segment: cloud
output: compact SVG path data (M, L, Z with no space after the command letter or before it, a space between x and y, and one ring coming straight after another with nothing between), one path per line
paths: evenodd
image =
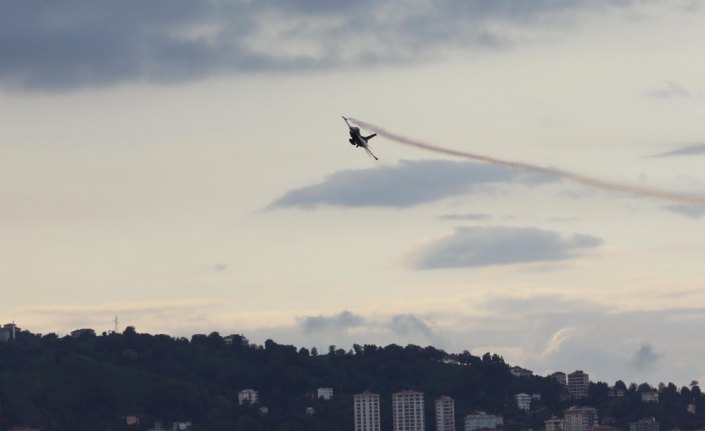
M650 92L648 95L653 97L660 98L691 98L691 93L687 90L677 83L673 81L666 81L666 88L664 88Z
M664 152L656 154L649 156L651 158L659 158L679 156L705 155L705 144L699 143L697 144L689 145L669 151Z
M211 267L214 272L223 272L227 270L227 268L228 268L226 264L218 263L215 264L211 266Z
M316 316L309 316L305 317L301 320L301 324L306 334L311 334L330 331L333 332L344 332L351 328L357 327L362 325L365 323L365 319L347 310L345 310L335 315L327 317L322 315Z
M577 15L586 11L603 11L610 7L620 7L629 2L610 0L583 2L576 0L546 0L529 2L472 0L464 1L370 1L345 2L312 0L296 1L221 1L156 0L146 3L136 0L113 2L102 0L65 0L38 4L18 1L5 4L0 19L0 83L22 89L58 90L111 85L137 81L165 83L197 79L215 74L315 70L366 65L411 62L435 57L439 47L455 47L465 49L492 49L531 39L527 30L520 35L512 29L545 30L544 21L555 23L574 21Z
M412 314L400 314L392 317L388 325L392 332L404 336L409 335L418 334L423 336L428 339L433 339L433 332L427 323L418 317Z
M641 345L639 349L635 352L631 364L637 369L642 371L650 368L658 362L662 357L662 355L655 353L653 348L650 344L646 343L646 344Z
M270 207L290 207L311 208L320 205L326 205L350 207L408 207L474 191L481 187L494 184L520 182L532 184L556 180L551 177L528 173L518 170L496 165L440 160L430 160L414 161L402 160L397 166L340 171L326 177L324 181L318 184L290 191L270 205Z
M423 316L412 313L387 314L364 316L345 310L339 313L330 315L306 316L299 318L297 326L302 334L323 346L331 344L342 346L357 343L367 343L373 340L400 343L432 343L437 346L444 345L444 339L434 331L433 325Z
M523 228L497 226L495 227L458 227L451 235L432 241L409 255L408 259L415 269L431 269L490 266L495 265L506 265L546 261L554 261L574 258L582 251L599 246L604 242L600 239L589 235L579 234L564 236L556 232L527 227Z
M674 205L673 205L661 207L664 209L675 213L685 217L695 219L699 219L705 216L705 207L701 206Z
M458 220L475 221L486 220L490 218L490 216L486 214L469 213L465 214L448 214L438 217L443 220Z

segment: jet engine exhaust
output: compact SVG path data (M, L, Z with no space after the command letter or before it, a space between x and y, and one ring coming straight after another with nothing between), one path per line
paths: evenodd
M627 184L611 182L574 173L558 169L521 162L509 161L492 157L441 147L405 137L388 131L378 126L353 118L348 119L362 127L398 143L415 147L441 154L443 154L531 171L550 175L562 178L594 188L644 197L654 198L667 201L696 206L705 204L705 196L684 194L666 190Z

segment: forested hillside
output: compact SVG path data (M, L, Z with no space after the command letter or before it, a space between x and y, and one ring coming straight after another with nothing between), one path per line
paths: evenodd
M514 377L501 357L489 353L479 358L468 353L450 354L432 347L355 345L348 351L333 347L323 354L267 340L263 346L250 344L244 336L236 335L226 340L217 333L193 336L190 340L162 335L139 334L130 326L122 333L58 337L52 334L42 336L24 331L18 334L16 340L0 344L0 405L2 409L2 429L22 425L39 427L43 430L138 430L150 428L157 421L191 421L195 430L353 430L353 395L368 389L381 395L382 429L391 430L391 394L406 388L425 392L428 430L433 429L433 400L442 395L454 397L458 431L462 429L461 417L476 410L503 415L506 429L542 428L545 420L573 404L560 384L545 377ZM644 404L639 392L649 389L648 385L631 385L622 398L609 398L606 383L591 383L589 398L579 403L597 407L601 418L612 418L616 426L627 430L629 422L644 416L656 416L663 430L677 426L683 429L703 428L704 401L697 386L679 389L674 385L662 385L659 404ZM528 413L519 411L514 404L513 395L521 392L541 395ZM260 405L239 407L237 393L246 387L259 391ZM332 387L335 395L328 401L315 399L314 393L317 387ZM140 416L140 425L126 425L125 416ZM697 415L686 413L689 403L695 403ZM314 415L305 415L306 407L313 407ZM259 406L267 406L268 414L261 414Z

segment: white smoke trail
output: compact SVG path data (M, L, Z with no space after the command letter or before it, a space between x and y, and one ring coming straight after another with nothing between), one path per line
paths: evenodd
M660 189L606 181L554 168L540 166L522 162L509 161L496 158L437 146L401 136L367 122L353 118L348 118L353 122L386 138L402 144L412 146L433 152L517 168L564 178L581 184L600 189L625 193L638 196L654 198L689 205L705 205L705 196L684 194Z

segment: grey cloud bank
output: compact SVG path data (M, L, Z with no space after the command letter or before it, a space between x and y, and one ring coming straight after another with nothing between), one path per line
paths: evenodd
M486 220L490 218L489 214L469 213L464 214L448 214L438 217L443 220L456 220L475 221Z
M298 319L300 327L306 335L314 335L322 337L331 336L341 337L353 329L358 333L366 334L379 333L390 335L404 339L414 339L419 337L427 342L439 342L431 324L422 317L411 313L398 314L382 319L367 318L347 310L332 315L304 316Z
M563 236L559 233L530 227L520 228L500 226L492 227L458 227L452 234L433 241L410 254L407 258L413 268L420 269L434 269L490 266L564 260L577 257L581 251L597 247L604 242L600 239L589 235L577 234Z
M655 353L653 348L649 343L644 344L636 351L632 360L632 364L639 370L645 370L651 367L655 364L661 359L661 355Z
M705 216L705 207L701 206L672 205L663 207L666 210L680 215L687 218L695 219L699 219Z
M608 7L622 6L629 2L604 0L587 3L574 0L549 0L530 2L499 1L489 2L480 0L429 2L372 2L275 1L191 2L183 0L158 0L146 3L134 0L117 2L80 0L66 0L42 3L16 1L4 2L0 19L0 82L7 87L40 90L66 90L142 81L165 83L196 79L214 74L321 69L370 64L409 62L432 58L438 47L493 49L513 42L504 28L538 28L541 20L566 21L585 10L598 11Z
M691 98L691 93L676 82L672 81L668 81L666 84L666 88L650 92L649 96L660 98Z
M556 180L551 177L527 173L501 166L474 163L437 160L425 160L421 161L401 161L397 166L340 171L328 176L322 183L290 191L273 203L271 207L291 207L310 208L323 205L350 207L408 207L474 191L481 187L495 184L519 182L534 184Z
M331 316L306 316L301 321L301 325L305 333L310 334L328 331L338 332L343 331L365 324L365 319L349 311L346 310L338 314Z
M655 158L660 158L680 156L684 156L705 155L705 144L699 143L678 148L673 150L660 153L648 157Z

